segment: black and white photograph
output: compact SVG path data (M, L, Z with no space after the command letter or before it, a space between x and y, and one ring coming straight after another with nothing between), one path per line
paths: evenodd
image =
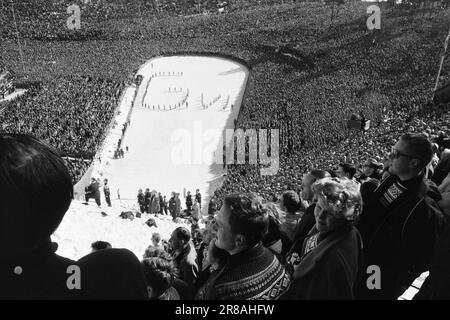
M148 300L173 319L279 315L283 312L294 312L297 300L382 300L386 301L450 300L450 39L450 0L0 0L0 300Z

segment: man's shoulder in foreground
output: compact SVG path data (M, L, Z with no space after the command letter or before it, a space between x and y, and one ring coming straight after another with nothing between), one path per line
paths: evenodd
M82 280L81 298L86 299L147 299L148 295L144 277L138 258L130 251L126 249L105 249L87 255L79 260L78 264L81 270Z

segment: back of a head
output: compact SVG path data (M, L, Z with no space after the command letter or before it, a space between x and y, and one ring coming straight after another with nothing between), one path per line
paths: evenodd
M187 243L188 242L190 241L191 237L190 231L187 228L183 227L179 227L174 230L174 232L175 234L178 239L183 241Z
M177 276L177 270L173 264L173 263L162 258L157 257L153 257L144 259L141 263L147 285L151 287L152 291L152 296L156 298L162 295L166 290L172 286L174 280Z
M245 236L248 245L251 246L261 241L268 231L269 223L269 214L265 204L264 204L263 199L255 194L252 193L248 194L235 194L225 197L224 203L228 208L230 212L229 220L233 234L241 234Z
M411 133L407 133L402 135L400 139L405 142L406 142L411 156L415 157L420 160L420 169L424 169L432 159L433 153L432 145L428 138L423 134Z
M152 236L152 241L153 241L158 244L159 244L159 243L161 240L161 235L158 233L153 233Z
M92 250L95 251L103 250L105 249L112 248L112 246L109 242L103 241L96 241L97 242L93 242L91 245Z
M16 255L23 250L27 250L43 241L47 241L52 233L56 230L69 207L73 197L73 187L70 175L64 162L55 149L33 137L28 135L0 133L0 247L5 254L9 250Z
M312 189L316 196L320 197L324 197L333 210L335 217L345 218L349 223L354 223L360 214L362 201L359 184L353 180L343 177L345 178L326 178L318 180L313 184Z
M353 179L353 178L356 173L356 167L354 165L347 163L340 163L339 165L342 169L345 174L348 174L348 178Z
M285 192L282 195L282 201L283 205L289 213L294 213L299 210L300 203L300 199L298 195L295 191L290 190Z

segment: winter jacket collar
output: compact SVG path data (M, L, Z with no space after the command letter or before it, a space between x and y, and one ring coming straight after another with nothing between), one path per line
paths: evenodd
M355 228L346 226L341 228L330 234L325 238L308 254L304 257L296 267L293 275L294 279L303 277L312 271L328 251L328 250L347 237L348 235Z

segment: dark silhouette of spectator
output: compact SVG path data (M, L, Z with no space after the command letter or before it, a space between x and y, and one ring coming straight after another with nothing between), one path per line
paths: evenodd
M187 192L186 201L186 213L188 216L191 215L193 202L192 200L192 196L190 192L190 191Z
M101 250L112 248L112 246L109 242L103 241L95 241L97 242L93 242L91 245L92 252L95 252Z
M212 274L206 283L197 293L196 298L209 300L250 299L275 299L289 286L289 277L284 268L270 250L264 247L261 242L268 229L269 223L269 214L260 198L252 194L238 194L225 197L224 203L216 219L218 227L216 246L228 252L229 256L224 267Z
M88 204L89 200L89 199L94 198L99 208L101 206L100 191L100 187L99 183L95 178L91 178L91 182L89 186L85 188L85 196L86 204Z
M150 188L146 188L144 196L145 204L145 211L146 213L150 213L150 207L151 199L152 195L149 189Z
M335 299L354 299L353 288L362 265L362 239L359 233L353 225L361 209L361 199L358 182L345 178L325 178L317 181L313 184L312 189L317 199L315 210L316 223L305 239L302 250L294 263L293 279L290 287L282 299L309 300L322 299L326 300Z
M111 207L110 193L110 189L108 183L108 179L104 179L104 183L103 188L106 201L109 207Z
M191 240L191 235L188 229L181 227L177 227L172 233L171 237L169 241L172 251L174 263L180 273L180 279L186 282L192 291L191 293L193 296L194 292L195 283L198 273L198 267L196 263L196 253L195 249Z
M200 192L199 189L196 189L195 200L198 204L201 211L201 209L202 197Z
M290 190L283 193L280 199L280 209L284 211L285 213L284 221L281 224L281 229L289 238L292 242L294 240L295 230L299 220L301 218L301 214L299 213L300 205L300 199L298 195L295 191Z
M159 257L145 258L141 263L146 280L149 299L154 300L180 300L180 296L178 292L173 286L177 271L172 262L171 262Z

